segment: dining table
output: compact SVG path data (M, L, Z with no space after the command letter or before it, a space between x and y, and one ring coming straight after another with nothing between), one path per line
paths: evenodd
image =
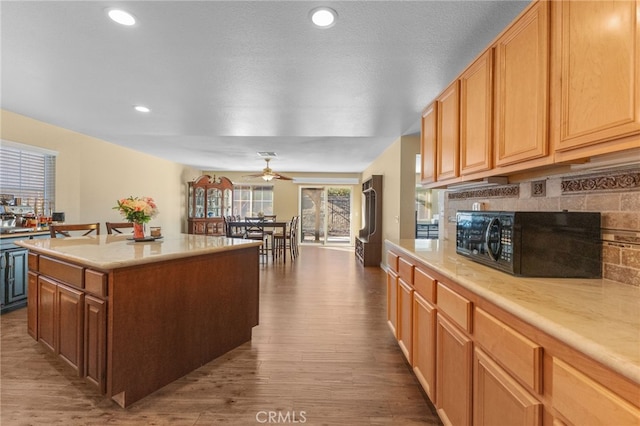
M256 227L261 227L264 229L269 229L270 231L266 231L264 235L270 235L272 252L272 260L275 260L274 239L275 241L274 235L277 230L281 230L281 235L286 235L287 226L289 221L266 220L262 221L249 220L241 220L239 221L235 220L233 221L227 221L227 226L232 230L241 230L243 234L247 227L251 228ZM283 260L286 264L286 249L283 249Z

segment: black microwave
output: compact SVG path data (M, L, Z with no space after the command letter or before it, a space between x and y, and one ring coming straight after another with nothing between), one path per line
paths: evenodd
M517 276L535 277L588 278L602 278L602 268L601 214L594 212L517 212L495 211L458 211L456 215L456 252L474 261Z

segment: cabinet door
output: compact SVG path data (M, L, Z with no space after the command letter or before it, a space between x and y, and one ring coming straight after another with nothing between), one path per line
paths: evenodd
M28 250L24 250L12 250L7 252L7 260L6 283L7 290L6 299L6 303L7 305L27 298L27 279L28 261L27 263Z
M548 152L548 73L549 37L548 2L542 1L535 4L502 35L496 45L496 62L495 66L496 80L495 92L496 114L494 118L495 144L495 165L502 166L547 156Z
M87 295L84 302L84 320L85 326L84 333L84 370L86 378L97 387L102 393L106 393L106 331L107 301L91 296Z
M38 326L37 322L38 316L38 275L33 272L28 272L28 291L27 314L27 328L28 334L37 340L38 338L37 328Z
M417 292L417 291L414 292L413 315L413 368L415 375L432 402L436 402L435 376L436 344L436 310L434 306L426 300Z
M436 157L437 153L436 149L437 143L437 102L434 102L423 111L421 126L421 183L430 183L436 181Z
M395 337L397 337L397 327L398 317L397 300L398 276L394 272L388 271L387 276L387 322Z
M437 102L437 139L436 150L437 154L436 159L436 180L439 181L455 178L459 176L459 83L457 79L438 97Z
M0 254L0 306L4 307L6 300L7 287L6 282L7 257L7 255L3 250Z
M80 377L83 373L84 363L83 364L84 348L84 324L83 320L84 312L84 294L80 291L74 289L61 284L57 284L56 307L56 334L57 342L56 351L62 359L66 361L76 372Z
M540 426L542 422L542 403L538 401L483 352L476 347L474 358L474 388L473 399L474 403L473 422L474 426L492 426L501 424L515 426Z
M57 286L55 282L45 277L38 276L37 304L38 308L37 319L37 339L52 351L56 352L56 312Z
M640 33L638 19L638 1L564 1L554 9L554 27L561 36L554 59L561 63L560 81L561 86L558 113L559 134L555 150L566 150L628 135L640 133Z
M492 137L493 79L493 51L491 47L465 71L460 79L460 174L463 175L488 170L492 167L492 147L493 141Z
M473 347L472 341L464 333L438 313L437 317L436 370L436 406L439 415L445 424L458 425L462 426L471 424L472 367Z
M412 325L413 319L413 294L415 290L401 278L398 281L398 316L397 339L401 349L411 365L412 361L412 352L413 329Z
M640 410L611 391L561 360L554 357L553 361L552 384L552 406L570 422L576 425L596 425L637 426L640 422Z

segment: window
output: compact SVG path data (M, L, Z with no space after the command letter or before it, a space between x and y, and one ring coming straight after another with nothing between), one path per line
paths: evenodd
M261 213L267 215L273 215L273 185L234 185L233 215L244 217L253 217L257 216Z
M0 196L4 199L19 199L20 204L33 206L37 213L49 216L54 208L55 196L55 153L35 147L3 141L0 147Z

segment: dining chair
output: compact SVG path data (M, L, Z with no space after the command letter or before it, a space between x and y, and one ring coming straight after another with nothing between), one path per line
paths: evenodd
M273 244L274 255L277 259L281 254L285 263L286 263L286 251L289 251L291 256L292 260L296 258L298 254L297 241L297 227L299 219L299 216L293 216L291 220L287 223L284 233L280 232L274 233L273 238L274 243Z
M109 234L123 234L122 229L127 228L133 228L133 222L105 222L106 227L108 235Z
M67 237L72 237L71 231L86 231L80 235L84 236L88 235L95 231L96 236L100 234L100 223L90 223L86 224L64 224L50 225L49 229L50 231L51 238L57 238L57 234Z
M237 227L232 227L229 223L234 221L234 220L233 216L229 216L227 217L223 216L224 232L227 238L242 238L244 237L244 233L238 231Z
M260 254L266 256L270 250L273 250L269 246L269 241L268 234L265 233L264 226L264 217L245 217L245 227L244 238L247 239L262 241L262 245L260 250Z

